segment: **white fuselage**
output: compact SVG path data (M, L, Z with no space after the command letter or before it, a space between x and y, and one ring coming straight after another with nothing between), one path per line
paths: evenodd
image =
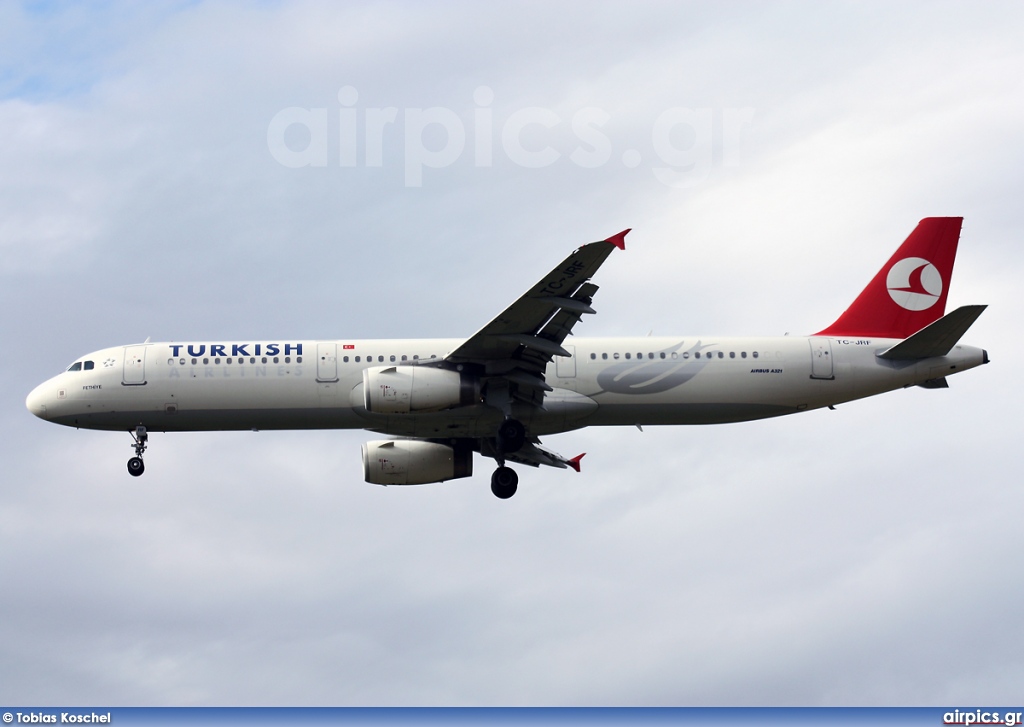
M461 341L453 339L200 343L149 343L101 350L80 359L71 369L41 384L28 396L27 407L43 419L70 426L106 430L132 430L140 424L152 431L360 428L394 435L427 438L492 436L504 414L483 403L427 413L372 414L363 407L363 370L373 367L438 362ZM636 337L630 338L573 338L572 358L556 357L544 375L550 390L541 407L513 404L513 413L537 436L591 426L723 423L772 417L827 406L941 378L985 363L984 350L957 344L946 356L912 361L890 361L875 355L899 342L891 339L816 337L723 338Z

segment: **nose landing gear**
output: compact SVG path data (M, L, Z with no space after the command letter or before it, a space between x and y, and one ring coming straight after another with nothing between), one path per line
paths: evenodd
M127 468L130 475L137 477L143 474L145 468L142 456L147 447L148 435L146 428L140 424L134 432L130 432L134 441L135 456L130 459L127 464Z

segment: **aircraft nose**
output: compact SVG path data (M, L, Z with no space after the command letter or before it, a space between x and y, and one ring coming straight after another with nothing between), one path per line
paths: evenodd
M37 387L26 397L26 406L29 411L36 416L43 419L47 419L46 395L44 388L45 384Z

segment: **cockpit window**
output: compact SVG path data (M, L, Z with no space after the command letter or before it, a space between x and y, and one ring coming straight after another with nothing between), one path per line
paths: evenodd
M94 368L94 362L92 361L85 361L83 366L83 370L93 370Z
M69 372L76 371L80 371L82 368L82 362L75 362L74 364L70 366L67 370Z

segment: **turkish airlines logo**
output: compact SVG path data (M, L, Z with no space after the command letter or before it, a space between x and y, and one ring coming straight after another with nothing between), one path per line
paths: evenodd
M943 289L943 283L940 273L934 265L924 258L912 257L897 261L888 272L886 284L889 293L895 303L907 310L920 311L928 309L938 301Z

